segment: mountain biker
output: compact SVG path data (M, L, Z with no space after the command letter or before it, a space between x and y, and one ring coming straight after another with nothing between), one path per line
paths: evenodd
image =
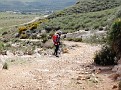
M58 55L58 52L60 44L60 37L62 33L60 30L56 32L52 37L55 48L54 53L53 53L56 57L60 57Z

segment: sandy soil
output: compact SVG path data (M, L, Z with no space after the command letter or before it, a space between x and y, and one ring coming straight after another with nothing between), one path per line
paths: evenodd
M99 68L104 68L100 71L96 71L99 67L92 64L95 51L100 49L100 46L98 45L92 45L83 43L67 42L63 42L69 47L69 53L61 54L59 58L55 57L51 55L38 55L38 54L30 56L0 56L0 59L1 57L2 61L9 60L9 69L7 70L0 70L0 90L118 90L116 86L112 89L115 84L117 86L117 82L110 79L109 76L112 74L111 69L113 67L101 67Z

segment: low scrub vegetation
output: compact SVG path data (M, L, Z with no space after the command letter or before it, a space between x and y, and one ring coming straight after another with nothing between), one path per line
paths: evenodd
M107 46L103 46L101 50L102 51L100 51L95 54L94 61L97 65L105 65L103 66L108 65L114 65L118 63L115 61L116 54L113 52L111 47Z
M77 14L81 13L94 12L100 11L108 9L111 9L117 7L121 5L121 1L119 0L100 0L102 1L98 0L79 0L78 3L77 3L71 7L68 8L62 11L56 12L58 13L54 13L48 17L50 18L63 17L63 16L68 15Z
M121 31L121 19L119 18L117 19L116 19L114 23L113 22L112 27L109 32L108 39L107 38L108 42L108 46L104 46L101 51L100 51L97 53L96 54L94 60L95 63L99 65L112 65L117 64L117 63L120 58L121 48L120 49L121 43L121 33L120 35Z
M45 23L46 21L47 23L47 19L42 19L40 20L39 20L35 22L25 25L18 27L18 35L17 33L16 37L20 37L21 39L25 39L29 38L36 39L37 35L40 31L38 30L38 26Z
M45 23L43 26L43 28L49 31L60 29L64 31L62 32L72 32L82 29L98 29L98 28L107 26L111 21L109 20L111 20L115 17L112 16L116 14L115 13L117 10L117 8L113 8L115 9L110 9L97 12L93 12L83 13L77 14L65 15L61 17L58 17L50 19L49 22Z

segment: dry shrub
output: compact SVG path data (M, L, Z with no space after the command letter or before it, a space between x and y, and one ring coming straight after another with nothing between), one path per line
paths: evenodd
M36 24L32 23L34 24L30 25L29 30L32 30L37 29L37 24L35 23Z
M3 69L8 69L8 64L5 62L3 66Z
M24 39L28 38L28 35L24 33L20 35L20 39Z
M22 26L18 28L19 32L20 35L22 32L27 30L27 27L26 26Z

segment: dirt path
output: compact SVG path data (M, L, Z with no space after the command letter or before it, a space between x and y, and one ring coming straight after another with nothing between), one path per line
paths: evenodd
M83 43L65 42L64 43L68 45L66 46L72 47L69 49L69 53L62 54L59 58L57 58L53 56L40 56L36 55L30 56L16 56L7 58L8 59L12 61L12 64L10 65L8 70L1 70L0 73L0 82L1 82L0 86L0 90L112 90L113 84L114 85L116 85L116 82L107 77L110 75L110 70L109 72L105 72L98 74L94 74L96 73L92 72L95 67L96 66L90 64L93 62L94 53L95 51L100 49L100 46L91 45ZM6 59L6 58L7 57L1 57ZM116 89L118 88L114 89L113 90L118 90Z

